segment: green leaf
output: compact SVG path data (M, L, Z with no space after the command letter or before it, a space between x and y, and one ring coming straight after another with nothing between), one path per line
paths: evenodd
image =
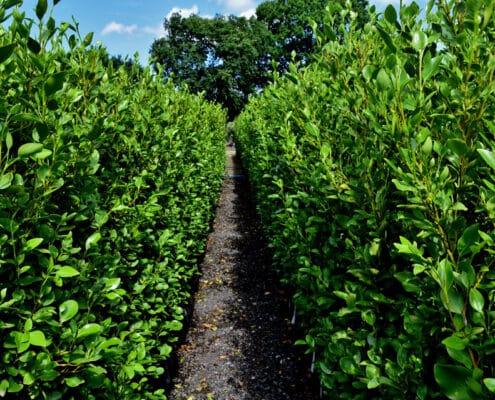
M461 237L459 238L457 246L458 252L461 257L471 252L471 247L478 242L480 238L479 231L479 224L474 224L465 229Z
M13 7L17 5L21 5L23 0L7 0L1 5L6 9L8 9Z
M441 56L437 56L428 60L425 64L423 71L423 80L427 80L437 73L439 69L440 65L442 61L442 57Z
M437 267L437 270L439 278L439 283L442 289L446 291L451 288L454 278L454 277L453 271L451 263L446 259L442 259L439 263Z
M344 357L339 360L339 365L343 372L350 375L356 375L360 372L356 364L355 360L351 357L347 356L348 357Z
M180 321L174 320L170 321L165 322L164 327L166 329L172 331L178 331L182 330L183 326L183 325Z
M85 245L86 250L87 250L91 247L96 245L101 238L101 236L100 232L96 232L87 238Z
M44 146L40 143L24 143L26 144L21 145L18 150L18 156L21 157L25 157L36 153L42 150Z
M12 182L12 181L14 177L12 172L10 172L6 174L1 176L0 181L0 190L2 190L6 189L11 186Z
M30 339L29 340L30 344L35 346L44 347L48 346L48 343L45 336L43 332L39 330L35 330L37 331L30 331L29 334Z
M18 383L11 377L9 379L9 384L8 393L17 393L21 392L24 386L23 385Z
M35 11L38 18L40 20L43 18L46 12L48 7L47 0L38 0Z
M495 170L495 152L484 149L477 149L478 152L486 163L494 170Z
M105 289L106 291L110 291L114 290L118 288L121 282L121 278L109 278L105 283Z
M85 380L77 376L73 376L65 379L65 382L68 387L75 387L79 386L85 382Z
M55 273L58 277L63 278L68 278L76 276L80 274L75 268L68 266L58 268Z
M31 373L27 372L23 374L23 384L28 386L33 384L35 382L35 378L34 377Z
M77 301L73 300L68 300L64 302L59 306L59 319L62 324L67 321L73 318L78 312L78 305Z
M422 152L427 156L429 156L431 154L433 147L433 142L430 136L428 136L422 146Z
M378 72L376 80L378 88L381 90L387 90L391 88L392 86L392 82L389 76L386 71L382 68Z
M50 76L46 79L44 87L45 95L48 97L52 95L63 88L63 85L65 81L66 73L64 72L59 72Z
M395 46L389 34L385 31L379 27L377 27L379 33L382 38L386 44L390 51L392 51L392 53L395 53L397 51Z
M469 339L462 339L455 335L453 335L443 340L442 343L447 347L456 350L464 350L469 343Z
M6 138L5 138L7 149L10 150L12 148L13 144L13 138L11 133L8 129L6 133Z
M27 253L38 247L43 241L43 238L34 238L29 240L25 243L25 244L22 249L23 252Z
M486 378L482 380L484 381L483 382L487 388L491 393L495 393L495 378Z
M0 64L6 61L13 53L16 45L14 44L10 44L5 46L0 47Z
M9 384L8 380L4 379L0 382L0 397L5 397L6 394L9 388Z
M468 147L465 141L461 139L457 138L453 139L449 139L446 144L448 148L460 157L466 155L468 152Z
M468 386L467 382L471 377L471 371L464 367L452 365L435 364L434 369L434 374L436 382L438 383L443 393L451 400L472 400L473 398Z
M469 298L470 304L476 311L481 312L483 311L485 302L484 298L482 294L478 289L474 288L472 288L469 293Z
M440 297L445 308L450 311L456 314L462 314L464 310L465 303L464 302L464 297L456 291L451 287L447 292L447 293L443 290L440 291Z
M386 7L386 8L384 12L384 16L388 23L389 22L391 24L395 24L397 23L397 19L398 17L397 12L394 6L390 4Z
M412 40L411 44L413 48L419 52L423 51L426 47L428 38L425 32L421 31L417 32L413 32Z
M33 38L29 37L27 43L29 50L35 54L39 54L41 50L41 46L38 41L34 40Z
M94 323L90 323L85 325L80 329L79 330L77 334L77 338L84 338L91 335L95 335L100 333L104 329L98 324Z
M93 39L94 33L92 32L90 32L84 37L83 42L83 46L86 47L90 45Z
M467 350L457 350L450 347L447 347L447 351L450 357L455 360L461 363L467 368L472 368L472 363Z

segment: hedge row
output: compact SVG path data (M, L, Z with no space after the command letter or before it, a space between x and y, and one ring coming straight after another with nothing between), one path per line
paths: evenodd
M169 358L183 324L185 304L188 300L222 181L226 115L220 108L161 82L160 75L139 67L113 69L104 48L91 45L91 34L81 39L75 22L56 25L46 0L37 1L34 21L19 11L20 0L0 0L0 20L9 26L0 28L0 397L50 399L163 399Z
M353 11L329 9L325 24L316 31L322 49L317 61L306 69L293 66L291 72L253 99L235 123L236 141L257 197L259 210L283 280L295 290L294 298L300 323L308 335L299 342L315 355L315 366L326 398L353 399L489 399L495 394L495 177L495 55L494 50L495 28L494 2L490 0L456 1L430 1L424 13L415 2L398 10L390 6L380 15L371 10L371 21L361 32L355 28ZM346 24L338 26L333 16L340 12Z

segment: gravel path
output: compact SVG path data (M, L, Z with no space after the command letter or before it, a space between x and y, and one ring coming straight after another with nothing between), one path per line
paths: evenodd
M309 361L292 343L297 337L289 321L290 316L286 296L270 266L270 258L262 239L262 235L254 209L249 200L249 188L236 159L235 149L228 148L226 177L223 187L212 232L209 238L198 289L195 299L191 324L185 340L178 352L179 370L168 398L172 400L198 400L203 399L226 400L306 400L317 399L308 369Z

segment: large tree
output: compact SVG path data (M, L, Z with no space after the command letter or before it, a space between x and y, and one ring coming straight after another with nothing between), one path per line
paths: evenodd
M232 16L227 17L218 15L213 19L202 18L196 15L183 17L179 14L174 14L164 22L166 36L155 41L152 45L150 53L156 63L161 65L166 79L171 79L178 84L186 84L193 93L203 93L206 98L220 103L228 109L230 119L235 117L247 101L249 95L261 89L267 82L274 64L279 72L285 72L294 53L297 61L308 64L315 49L315 40L309 20L321 24L327 0L272 0L260 4L256 11L256 17L247 18ZM367 15L367 0L351 0L352 6L364 23ZM334 3L343 4L345 0L334 0Z
M166 79L171 77L176 82L185 84L195 93L203 92L206 98L221 103L228 109L230 118L238 114L245 103L249 94L264 86L267 79L266 71L270 60L267 50L271 44L271 36L264 25L254 18L216 16L212 19L201 18L195 15L185 18L175 13L164 25L167 35L152 44L151 55L163 68Z

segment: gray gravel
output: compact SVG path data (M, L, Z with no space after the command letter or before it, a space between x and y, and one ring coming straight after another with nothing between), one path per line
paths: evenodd
M290 311L286 294L279 284L270 264L270 260L253 206L250 201L247 181L243 178L225 178L212 233L209 238L198 289L195 297L191 323L184 342L178 350L179 370L173 381L169 399L182 400L214 399L219 400L309 400L318 398L309 370L310 361L293 343L298 337L290 323ZM229 174L242 175L235 157L235 152L231 149L227 151Z

